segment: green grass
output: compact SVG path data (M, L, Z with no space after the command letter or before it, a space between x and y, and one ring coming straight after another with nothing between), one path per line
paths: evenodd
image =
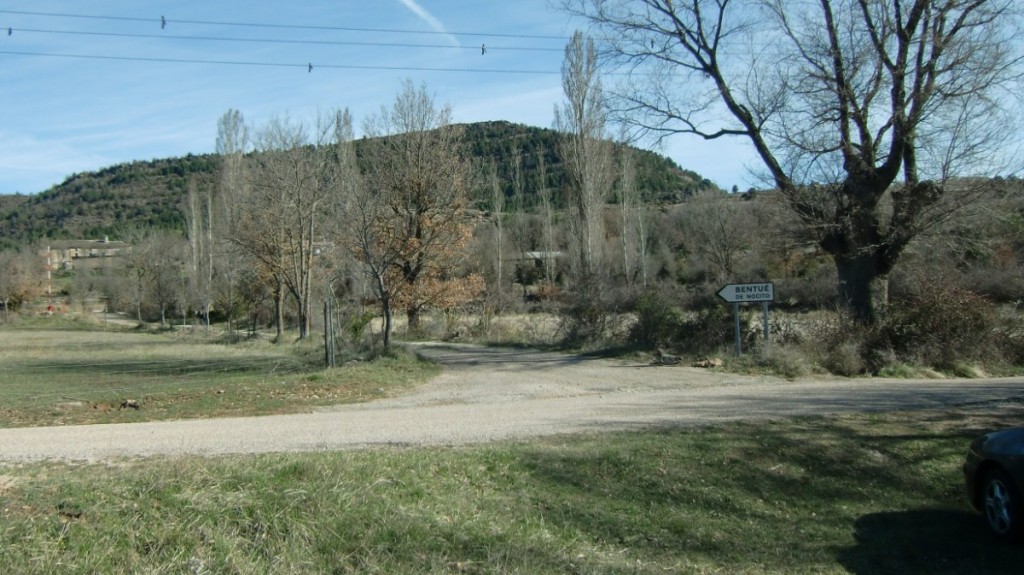
M614 573L1019 573L1024 548L993 543L965 502L959 466L969 440L984 429L1023 422L1024 406L989 406L994 416L981 417L960 411L881 414L734 424L702 429L600 434L460 449L393 449L316 454L130 461L101 465L30 464L0 467L0 561L11 573Z
M0 330L0 427L121 422L284 413L308 410L316 406L359 401L385 396L435 375L439 369L406 355L348 364L328 370L322 368L322 351L315 341L297 344L275 344L263 339L223 345L199 333L65 330L19 328ZM139 402L142 409L119 409L127 398Z

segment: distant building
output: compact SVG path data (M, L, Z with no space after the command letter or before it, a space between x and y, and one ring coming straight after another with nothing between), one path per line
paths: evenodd
M529 251L518 254L513 258L522 261L533 260L537 266L542 266L546 261L560 259L564 257L563 252L559 251L548 252L544 251Z
M125 242L117 241L111 241L106 237L100 240L64 240L51 242L43 256L47 259L47 270L59 270L90 269L99 265L103 258L122 257L131 250L131 246Z

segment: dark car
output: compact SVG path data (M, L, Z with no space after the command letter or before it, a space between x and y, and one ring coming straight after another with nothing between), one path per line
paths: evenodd
M1024 501L1021 496L1024 485L1024 426L985 434L972 442L963 467L968 495L972 506L983 513L988 527L998 538L1008 541L1019 541L1024 533Z

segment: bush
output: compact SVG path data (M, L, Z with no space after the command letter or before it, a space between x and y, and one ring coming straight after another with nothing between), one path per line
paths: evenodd
M993 337L1001 358L1012 365L1020 366L1024 365L1024 320L1018 308L1015 304L1014 306L1004 306L997 320L998 324Z
M776 306L794 309L825 309L837 306L837 282L835 269L829 266L819 266L801 276L775 280L776 300Z
M348 334L350 343L354 346L360 345L363 341L368 325L379 315L374 311L365 310L360 313L358 312L352 314L348 319L346 327Z
M992 359L994 350L992 338L996 327L996 319L993 307L985 298L969 290L938 278L930 281L917 281L914 290L902 299L891 303L883 321L873 329L867 349L872 352L890 349L902 359L942 368L951 368L964 361Z
M813 325L805 346L823 367L836 375L851 376L867 372L882 373L894 366L905 364L934 367L952 371L969 362L992 360L1011 353L1003 353L994 338L999 324L992 305L983 297L954 283L940 278L927 281L913 281L901 286L900 295L892 300L884 316L876 325L868 326L859 323L842 311Z
M582 283L564 296L562 304L558 310L559 328L564 346L577 347L603 341L609 333L615 313L609 298L598 281L582 282Z
M655 291L647 291L639 296L635 303L636 322L631 326L628 337L631 344L650 349L671 344L675 335L680 332L683 325L682 317L679 311L661 294Z
M719 305L699 312L683 321L676 335L675 340L678 346L690 353L697 355L714 353L733 344L734 338L734 322L731 311L728 306Z
M810 374L813 370L804 354L799 349L789 346L775 346L770 349L760 349L754 354L757 364L769 373L789 379L793 379Z
M776 345L769 347L759 347L746 351L740 357L730 356L726 361L729 368L737 371L769 374L789 379L793 379L810 374L814 371L803 350L793 346Z

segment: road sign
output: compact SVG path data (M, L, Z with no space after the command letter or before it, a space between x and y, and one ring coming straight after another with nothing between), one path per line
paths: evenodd
M749 284L729 284L724 287L716 294L725 301L732 304L734 319L734 332L737 357L741 354L741 332L740 327L739 304L748 302L755 303L761 303L764 311L764 336L766 344L769 340L769 322L768 313L769 303L774 301L774 285L770 283L753 283Z
M725 286L716 294L728 303L759 302L770 302L774 301L774 287L772 283L753 283L751 284L730 284Z

